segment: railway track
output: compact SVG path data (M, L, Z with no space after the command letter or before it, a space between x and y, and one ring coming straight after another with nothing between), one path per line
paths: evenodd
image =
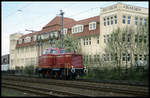
M47 79L31 78L27 78L26 76L25 80L22 76L21 78L17 76L18 77L13 78L15 77L7 76L9 77L3 77L3 79L12 80L19 81L23 81L37 83L45 84L50 85L54 85L66 87L66 86L74 88L83 89L88 89L96 91L110 92L122 94L132 96L148 96L148 88L146 87L131 86L123 85L112 84L102 83L97 83L85 82L81 81L83 82L77 81L69 81L61 80Z
M148 81L147 83L135 82L131 82L127 81L129 82L125 81L121 81L115 80L117 81L113 80L101 80L87 79L77 79L74 81L80 81L81 83L81 81L85 82L98 83L104 83L111 84L115 84L119 85L117 84L121 85L134 86L148 87L149 85ZM28 77L35 78L40 78L41 80L41 77L37 76L38 75L34 76L21 75L7 74L6 75L6 76L10 76L21 77L26 77L30 78ZM52 78L51 77L51 79L52 79ZM67 81L68 81L68 80L67 79Z
M2 87L14 89L19 90L24 92L28 92L34 94L38 96L53 96L51 97L60 96L58 97L62 96L60 97L65 96L63 97L68 96L83 96L85 95L77 94L70 92L61 91L53 89L42 87L41 86L41 84L36 84L40 86L40 87L36 86L33 86L33 83L22 82L18 81L7 81L9 80L5 81L6 80L2 81ZM25 85L22 85L23 84Z

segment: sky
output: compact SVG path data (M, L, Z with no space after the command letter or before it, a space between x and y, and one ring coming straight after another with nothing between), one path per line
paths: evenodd
M19 32L25 34L30 33L32 32L26 31L25 30L25 29L37 31L41 30L42 28L54 18L60 14L60 10L63 10L64 14L64 17L67 17L75 19L76 21L99 15L100 15L100 8L112 5L118 3L118 2L111 1L107 2L98 1L92 2L87 1L85 2L81 1L75 2L76 1L67 2L69 1L61 2L47 2L49 1L41 2L43 1L38 2L32 1L33 2L21 1L23 2L15 1L12 2L8 1L3 1L1 4L2 13L1 17L2 21L1 24L2 28L1 39L1 47L2 47L1 51L1 55L9 54L9 38L10 34L16 33ZM139 1L137 2L131 2L125 1L127 2L121 2L120 0L121 3L138 6L148 8L148 1L146 2Z

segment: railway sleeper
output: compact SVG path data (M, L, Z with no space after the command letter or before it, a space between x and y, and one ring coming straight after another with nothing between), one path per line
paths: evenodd
M22 85L9 83L5 82L7 83L4 82L2 83L4 88L4 86L7 87L5 86L9 87L20 90L25 91L27 91L33 93L39 94L45 96L84 96L86 95L79 94L75 94L70 92L66 92L57 90L53 90L45 88L34 87Z

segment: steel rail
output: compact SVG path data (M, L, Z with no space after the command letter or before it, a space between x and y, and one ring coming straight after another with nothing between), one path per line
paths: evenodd
M96 86L94 85L90 86L92 85L88 85L84 84L86 85L77 84L77 82L73 83L72 84L70 80L70 83L63 82L59 82L56 80L55 82L54 80L50 82L48 80L50 79L47 79L47 82L45 78L44 82L43 80L38 80L37 82L35 78L34 82L32 79L32 83L33 82L40 83L45 83L49 85L53 85L66 86L75 88L88 89L100 91L111 92L118 93L129 94L137 96L148 96L148 90L147 89L143 90L137 90L129 89L121 88L121 89L116 87L112 87L106 86L108 87L104 86ZM22 80L20 78L19 82L21 80L22 81L24 81L31 82L31 80L27 80L26 78L26 80L22 79ZM13 79L15 80L14 77Z
M15 89L17 90L29 92L37 95L44 96L54 96L52 97L58 96L56 97L60 96L58 97L65 96L83 96L85 95L76 94L69 92L67 92L55 90L45 88L37 87L33 87L29 85L21 85L18 83L19 84L14 83L16 84L9 82L4 82L3 80L2 85L2 87L5 87Z

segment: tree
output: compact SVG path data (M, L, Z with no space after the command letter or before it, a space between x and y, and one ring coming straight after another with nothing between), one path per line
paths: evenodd
M112 55L111 56L111 62L115 64L117 68L120 68L121 62L121 56L122 50L123 46L122 48L121 36L121 32L120 28L118 28L112 32L111 37L110 37L106 39L108 40L106 44L105 53ZM108 58L107 56L106 58Z
M77 38L75 38L71 35L65 35L64 38L64 44L63 42L64 46L64 49L68 52L72 52L81 53L81 47L79 43L81 41ZM61 40L57 40L56 43L56 47L61 48Z
M149 42L148 44L149 37L148 24L144 24L146 25L139 25L136 27L135 28L132 26L129 27L127 26L121 30L122 29L118 28L111 33L111 37L110 37L106 39L108 40L106 44L105 53L110 54L111 54L112 57L111 62L115 64L118 67L116 68L120 68L121 65L123 65L123 61L126 61L126 68L127 70L127 66L130 67L132 67L134 65L135 61L135 55L142 56L140 55L144 55L143 54L147 56L148 59L149 55L149 50L148 52ZM128 66L128 64L130 61L130 66ZM147 58L147 63L149 63ZM145 59L144 57L143 59Z

